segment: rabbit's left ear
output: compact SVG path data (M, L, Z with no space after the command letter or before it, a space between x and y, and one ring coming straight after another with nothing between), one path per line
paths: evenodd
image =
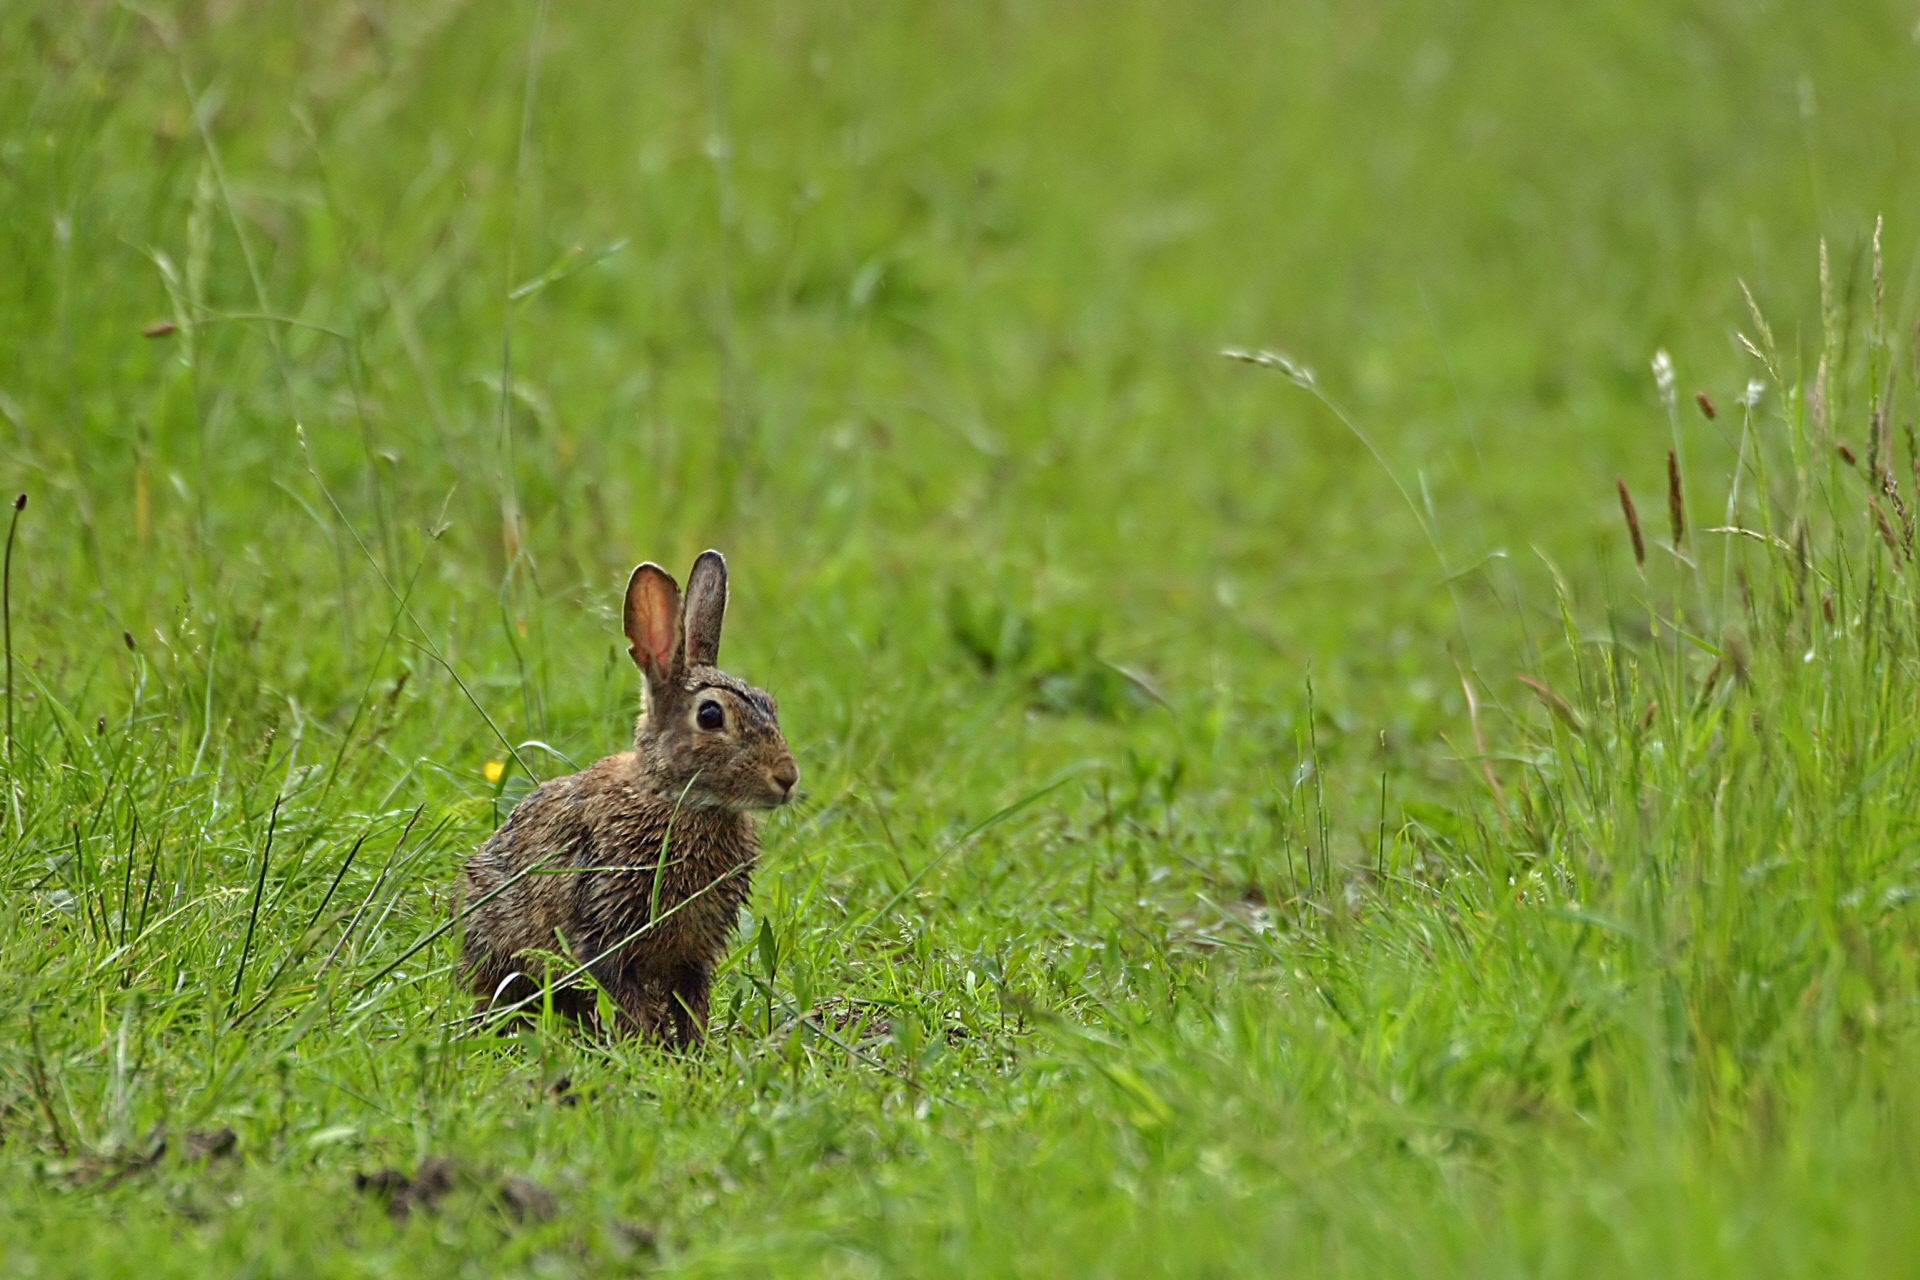
M658 566L649 562L638 566L631 576L625 597L624 630L630 642L630 653L646 678L650 689L665 685L679 678L684 661L680 629L681 599L679 587L672 577Z
M722 627L727 601L727 571L724 557L716 550L707 550L698 557L689 575L685 608L685 651L688 664L694 666L717 666Z

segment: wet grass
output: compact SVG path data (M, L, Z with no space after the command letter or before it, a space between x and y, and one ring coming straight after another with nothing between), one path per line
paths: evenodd
M1710 3L1577 14L1513 5L1167 6L14 6L0 12L0 460L25 506L8 538L5 898L0 900L0 1247L12 1272L47 1275L792 1273L1863 1274L1904 1271L1914 1250L1916 910L1915 283L1911 13ZM778 694L809 798L764 824L766 862L716 991L712 1044L686 1059L544 1023L514 1038L474 1032L446 909L459 862L530 786L622 745L637 694L615 603L637 559L682 566L711 544L733 565L726 665Z

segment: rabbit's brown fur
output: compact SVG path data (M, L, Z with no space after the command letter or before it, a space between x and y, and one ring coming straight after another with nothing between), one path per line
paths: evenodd
M634 750L607 757L577 774L547 781L530 793L467 863L455 908L466 912L463 962L483 1006L511 1006L583 963L616 1004L617 1030L691 1046L705 1033L712 966L722 954L748 890L758 846L751 810L789 802L799 777L770 696L719 671L715 665L726 598L725 565L717 551L701 555L689 577L684 618L677 584L651 563L636 569L626 595L626 630L647 688L646 707L636 726ZM591 989L567 986L551 993L556 1008L586 1021L595 1015ZM574 962L556 973L538 953L569 955Z

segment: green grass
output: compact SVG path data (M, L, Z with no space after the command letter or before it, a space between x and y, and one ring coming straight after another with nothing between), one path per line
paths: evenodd
M28 493L12 555L0 1004L0 1257L12 1275L839 1274L1862 1275L1911 1271L1920 1137L1920 577L1908 541L1920 256L1914 13L1893 3L1086 5L66 5L0 7L0 482ZM515 1039L470 1034L444 925L458 864L528 787L623 744L638 684L617 632L616 593L638 559L683 568L708 544L727 550L735 588L724 665L778 694L809 800L765 822L766 864L716 995L712 1044L686 1059L545 1024ZM441 1157L461 1171L444 1201L397 1224L353 1176ZM1669 447L1685 464L1689 533L1672 555L1663 498ZM1638 499L1649 558L1635 567L1614 476ZM516 1218L507 1178L541 1183L556 1211ZM1224 347L1281 350L1312 378L1222 358ZM1677 404L1663 405L1648 364L1662 347L1678 367ZM186 1134L226 1128L229 1157L189 1159Z

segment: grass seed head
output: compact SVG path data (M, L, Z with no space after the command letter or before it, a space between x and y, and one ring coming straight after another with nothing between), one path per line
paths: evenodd
M1826 240L1822 238L1819 243L1819 271L1821 294L1821 309L1823 328L1823 343L1830 349L1834 344L1838 322Z
M1882 245L1883 217L1877 217L1871 244L1873 299L1873 337L1876 342L1886 341L1883 316L1884 280Z
M1909 452L1910 464L1914 476L1916 496L1920 499L1920 439L1916 439L1915 421L1909 417L1904 427L1904 434Z
M1810 400L1810 408L1815 430L1816 445L1826 440L1828 420L1827 387L1828 363L1824 354L1819 361Z
M1645 560L1645 551L1644 540L1636 509L1623 479L1617 475L1616 480L1618 496L1630 535L1636 565L1643 568Z
M1902 559L1900 545L1881 505L1876 498L1869 496L1869 505L1877 530L1882 540L1898 562Z
M1311 390L1317 385L1312 370L1283 353L1263 349L1256 351L1229 347L1221 350L1220 355L1229 359L1252 364L1278 371L1301 387Z
M1667 470L1668 482L1667 499L1672 543L1676 548L1683 542L1686 530L1682 481L1676 452L1670 448L1667 453Z
M1700 391L1695 394L1695 401L1704 417L1710 421L1717 418L1717 411L1715 405L1706 392Z
M1673 364L1667 351L1663 348L1656 350L1651 362L1651 366L1658 393L1664 405L1670 410L1676 406L1676 379Z
M1905 502L1890 465L1881 470L1878 477L1881 492L1891 505L1900 525L1903 550L1911 556L1915 539L1915 528L1913 514Z

